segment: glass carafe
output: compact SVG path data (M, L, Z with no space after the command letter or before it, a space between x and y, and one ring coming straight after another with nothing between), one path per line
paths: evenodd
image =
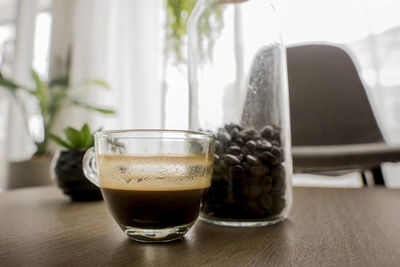
M276 223L286 218L290 210L292 201L292 171L288 93L287 82L286 56L277 16L274 9L268 0L198 0L189 20L188 28L189 44L189 127L193 130L211 131L217 137L213 179L206 203L202 210L202 219L211 223L234 226L258 226Z

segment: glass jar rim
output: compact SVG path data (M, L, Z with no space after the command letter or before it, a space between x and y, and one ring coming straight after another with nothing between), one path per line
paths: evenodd
M211 133L198 131L184 130L158 129L125 129L123 130L109 130L99 131L94 134L95 138L106 138L129 139L155 139L184 140L215 140L215 136Z

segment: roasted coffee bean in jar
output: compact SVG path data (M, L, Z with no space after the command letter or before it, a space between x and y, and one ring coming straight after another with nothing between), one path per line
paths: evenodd
M211 186L201 213L201 219L210 223L232 226L261 226L276 223L286 218L290 212L292 201L292 188L291 184L292 172L289 107L285 48L282 42L279 25L275 10L267 0L238 1L234 0L198 0L189 20L188 30L189 102L189 129L195 130L211 131L216 137L214 167ZM204 28L210 32L205 36Z
M244 220L252 220L256 225L259 220L271 219L279 221L281 212L287 207L286 184L287 186L285 156L282 148L279 128L267 124L259 131L249 127L242 127L236 124L229 124L218 130L216 134L217 138L212 183L203 211L203 218L207 220L221 219L233 222Z

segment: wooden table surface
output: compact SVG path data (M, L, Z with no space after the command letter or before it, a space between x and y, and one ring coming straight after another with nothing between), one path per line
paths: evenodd
M400 266L400 191L382 188L370 189L332 189L294 188L294 206L288 220L277 225L258 228L234 228L210 225L199 220L192 230L182 240L166 244L144 244L129 240L114 222L102 201L85 203L72 203L55 187L28 188L0 193L0 266L121 266L219 266L257 266L270 265L295 266Z

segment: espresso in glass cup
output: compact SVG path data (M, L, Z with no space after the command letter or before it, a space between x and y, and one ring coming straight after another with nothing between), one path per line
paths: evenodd
M95 133L95 147L88 150L85 155L83 162L83 166L86 177L100 188L108 208L110 212L123 231L133 240L145 242L163 242L170 241L180 238L188 231L198 218L199 212L211 183L214 155L214 136L207 133L188 131L156 130L123 130L121 131L102 131Z

